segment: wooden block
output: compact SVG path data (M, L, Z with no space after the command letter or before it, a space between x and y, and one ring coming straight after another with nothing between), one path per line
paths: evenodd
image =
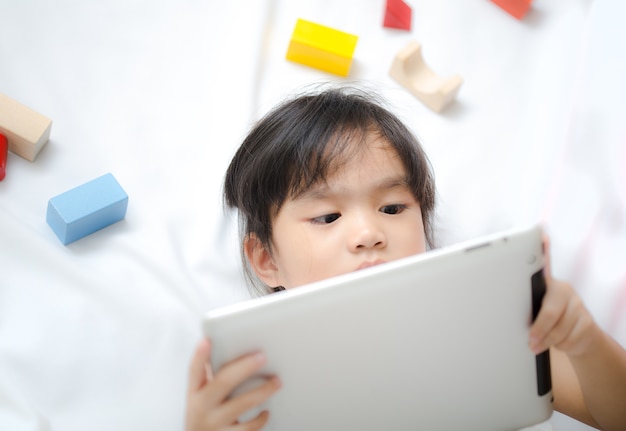
M7 138L9 143L9 150L29 161L33 161L43 147L48 141L52 124L51 120L3 94L0 94L0 133L4 134Z
M47 209L46 220L61 242L66 245L119 221L125 217L128 201L128 196L113 176L109 173L54 197L49 200Z
M298 19L291 38L286 57L289 60L341 76L348 76L351 67L352 59L358 38L354 35L301 19Z
M420 43L411 40L395 57L389 72L390 76L420 100L431 109L437 112L441 112L456 96L463 81L461 77L457 75L450 78L443 78L434 73L425 63L422 57Z
M411 30L412 16L412 8L402 0L387 0L386 2L384 20L383 25L384 27L393 28L410 31Z
M8 140L4 135L0 134L0 182L5 178L6 170L6 165L8 154Z
M514 17L519 20L523 18L530 8L532 0L491 0L492 2L500 7Z

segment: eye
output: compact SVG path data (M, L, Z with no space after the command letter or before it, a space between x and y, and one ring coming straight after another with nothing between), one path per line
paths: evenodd
M331 213L333 214L328 214L313 218L312 221L315 224L328 224L332 223L338 219L341 215L338 213Z
M381 208L380 211L386 214L388 214L393 215L398 214L405 210L407 208L406 205L400 204L394 204L390 205L387 205Z

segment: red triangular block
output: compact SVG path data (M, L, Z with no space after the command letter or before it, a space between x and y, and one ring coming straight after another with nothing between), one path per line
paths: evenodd
M532 0L490 0L494 3L500 7L514 17L519 20L521 20L530 8Z
M412 12L411 7L406 4L403 0L386 0L385 12L383 25L384 27L400 29L409 31L411 28Z
M0 182L4 179L6 171L6 164L8 156L8 141L6 137L2 134L0 134Z

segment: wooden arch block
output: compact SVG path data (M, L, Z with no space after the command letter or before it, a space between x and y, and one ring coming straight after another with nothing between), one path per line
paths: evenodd
M29 161L33 161L43 147L48 141L50 133L52 121L46 117L7 96L0 94L0 132L8 138L9 150Z
M412 41L407 45L395 56L389 73L392 78L414 95L433 111L440 112L455 98L463 81L459 74L449 78L441 77L432 71L423 60L421 50L421 46L417 41Z

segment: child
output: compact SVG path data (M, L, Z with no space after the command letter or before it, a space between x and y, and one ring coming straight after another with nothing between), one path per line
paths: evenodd
M416 138L395 116L369 95L353 89L327 89L317 93L301 96L280 105L268 114L251 130L232 160L225 179L225 198L227 205L239 211L244 266L248 279L259 293L294 288L307 283L419 253L433 247L432 225L435 202L435 187L428 160ZM536 353L551 348L555 409L593 426L605 429L626 429L626 352L596 325L576 294L568 284L552 279L546 267L548 290L540 313L530 330L529 346ZM279 376L270 376L263 385L242 395L230 397L232 390L264 366L263 352L254 352L232 361L214 373L207 364L210 357L210 340L202 340L191 363L187 411L187 430L261 429L268 419L268 411L240 425L236 419L246 411L262 403L280 388Z

